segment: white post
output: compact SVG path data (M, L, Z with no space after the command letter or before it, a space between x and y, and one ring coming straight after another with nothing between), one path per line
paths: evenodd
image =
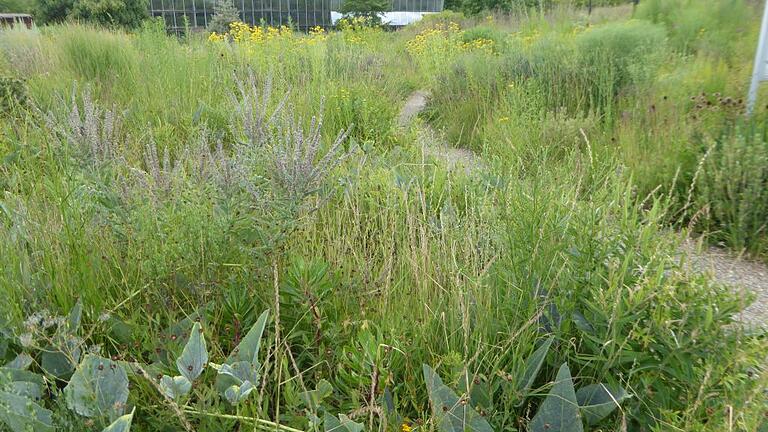
M768 0L766 0L757 50L753 67L753 72L747 100L747 114L751 115L756 101L758 86L761 81L766 79L765 73L766 69L765 67L768 60L768 33Z

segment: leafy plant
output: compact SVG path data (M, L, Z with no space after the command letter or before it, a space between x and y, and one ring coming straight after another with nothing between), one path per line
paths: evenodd
M53 423L53 413L38 404L42 397L45 384L44 380L41 376L25 370L26 365L13 362L0 369L0 423L4 424L13 432L24 432L30 430L47 432L55 430ZM20 368L15 366L25 366Z
M553 386L548 395L538 410L536 415L529 425L529 429L534 432L543 432L552 430L566 432L579 432L583 431L583 426L570 372L568 365L564 363L559 369Z
M230 24L240 21L240 13L231 0L217 0L214 6L214 13L208 25L208 31L223 34L230 30Z
M445 385L437 374L428 365L423 365L423 372L432 408L433 417L440 432L494 432L487 420L478 414L465 398L460 399L450 388Z
M208 363L208 355L207 348L202 328L199 322L195 322L190 331L188 340L176 362L177 369L181 375L172 377L167 375L163 375L160 381L160 387L164 394L174 400L189 393L193 383L201 374Z
M605 418L625 400L631 397L622 387L609 387L603 384L593 384L580 388L576 393L576 397L580 410L588 425L592 426L596 425Z
M129 432L132 422L135 411L135 407L130 413L122 416L117 419L101 432Z
M122 414L129 394L127 373L119 363L91 354L87 354L77 368L64 390L65 399L69 408L79 414L86 417L99 417L106 416L114 418Z
M364 430L364 426L351 420L345 414L340 414L338 418L326 412L324 416L324 432L361 432Z
M261 340L269 314L268 310L263 312L239 344L228 357L223 365L211 365L218 370L216 385L224 397L232 404L236 404L244 400L259 382L261 365L258 356Z

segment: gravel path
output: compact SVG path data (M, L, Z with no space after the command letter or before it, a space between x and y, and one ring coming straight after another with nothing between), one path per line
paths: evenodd
M407 127L419 113L423 111L426 106L429 96L429 92L423 90L419 90L412 93L406 101L399 114L398 123L400 127Z
M768 328L768 266L762 263L746 260L724 249L713 247L703 247L695 241L688 239L682 244L682 252L688 256L688 264L693 271L707 273L718 282L730 286L734 289L746 293L751 292L757 297L741 314L741 319L746 325ZM463 168L467 173L483 166L482 161L471 150L449 147L440 133L425 125L418 133L418 140L425 155L444 160L449 169ZM426 106L429 96L428 91L420 90L412 93L406 101L399 115L398 124L403 128L408 127Z
M727 250L720 248L703 246L697 242L689 239L684 242L682 246L683 251L688 257L689 263L693 270L710 274L718 282L730 286L739 291L753 293L756 297L753 303L748 306L741 314L742 321L751 326L768 328L768 268L765 264L744 259Z
M466 173L470 173L474 170L483 166L479 158L470 150L452 147L448 146L443 136L438 132L426 125L418 130L418 141L421 146L424 155L428 156L444 161L449 170L464 169ZM423 90L419 90L412 93L406 101L399 115L398 120L399 126L404 128L410 126L415 118L424 110L428 101L429 93Z

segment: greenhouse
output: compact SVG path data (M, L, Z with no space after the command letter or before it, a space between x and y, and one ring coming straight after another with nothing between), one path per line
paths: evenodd
M342 0L234 0L234 6L239 10L242 21L252 25L264 24L272 26L291 25L300 30L305 30L315 26L328 27L333 26L332 11L335 15L341 10ZM203 28L207 26L214 13L215 0L150 0L150 14L155 17L162 17L170 31L179 32L188 26L192 28ZM439 12L443 10L443 0L392 0L391 11L420 13Z

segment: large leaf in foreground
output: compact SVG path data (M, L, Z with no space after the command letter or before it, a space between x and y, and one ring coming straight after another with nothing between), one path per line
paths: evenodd
M490 424L473 409L467 400L460 400L458 396L449 388L445 386L439 376L427 365L423 365L423 371L424 377L427 387L432 408L433 416L440 432L493 432Z
M568 366L565 362L560 368L557 375L555 383L529 426L530 432L583 432L583 428L575 393L572 378Z
M258 361L257 357L260 347L262 336L265 328L269 313L269 310L265 310L260 316L239 344L226 360L227 365L240 361L245 361L253 363L257 363Z
M130 413L122 416L117 419L111 424L101 432L129 432L133 418L135 410Z
M364 428L362 424L354 422L345 415L340 414L338 419L326 411L324 418L324 432L362 432Z
M534 352L526 361L524 373L517 390L524 396L525 396L532 386L543 364L547 354L554 340L554 336L551 336L537 349Z
M182 352L181 356L177 359L176 364L179 371L190 383L200 376L208 361L208 355L207 348L200 323L195 322L190 332L189 339Z
M622 387L609 387L602 384L592 384L579 389L576 393L576 398L582 413L589 426L593 426L609 415L622 401L631 397Z
M0 425L4 424L13 432L24 432L28 431L43 432L54 432L53 419L52 412L42 407L28 398L23 396L4 391L0 391Z
M121 365L108 359L88 354L77 368L70 381L64 390L65 397L68 407L79 414L88 417L120 415L128 397L128 379L127 374Z

